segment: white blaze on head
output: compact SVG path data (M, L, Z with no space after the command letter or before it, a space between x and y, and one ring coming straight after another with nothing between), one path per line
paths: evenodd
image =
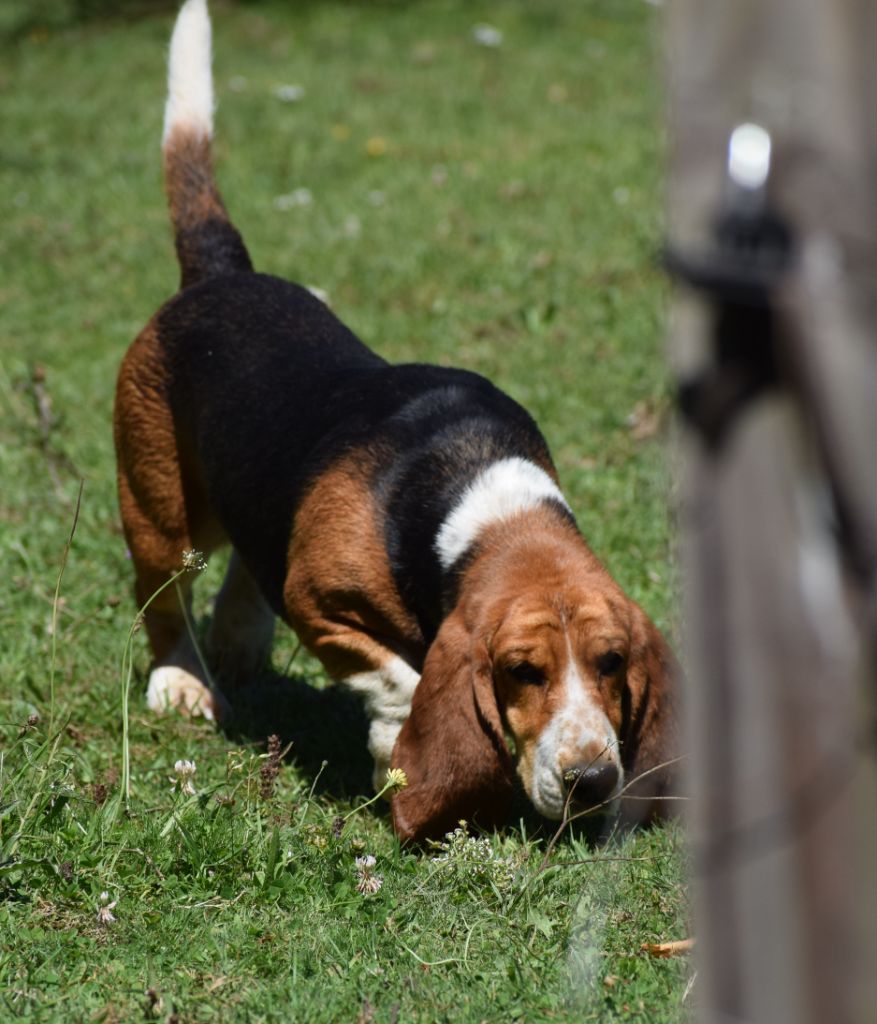
M459 501L442 524L436 536L435 549L443 569L448 569L473 545L484 528L496 522L537 507L549 500L558 502L568 509L568 505L558 487L545 471L530 461L519 457L512 457L497 461L484 470L469 484Z
M557 820L562 817L567 795L564 775L572 767L609 762L617 766L619 778L616 794L623 784L623 769L621 763L618 738L612 725L601 704L589 693L570 652L568 666L564 679L565 699L553 716L537 742L533 759L530 797L539 812L549 818Z
M214 102L211 67L211 29L206 0L187 0L178 14L170 44L168 71L168 93L165 111L163 143L167 142L172 131L179 127L209 138L212 134Z

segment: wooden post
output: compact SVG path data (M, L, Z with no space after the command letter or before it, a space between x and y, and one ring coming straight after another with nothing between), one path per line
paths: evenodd
M698 287L680 290L672 328L672 356L687 412L683 428L686 477L681 515L688 637L692 805L691 826L699 958L698 1013L709 1024L873 1024L877 1019L877 624L877 62L873 57L877 12L866 0L736 0L732 5L670 0L668 33L671 120L670 241L680 275ZM776 217L791 231L788 259L781 270L763 263L761 288L740 289L742 245L733 274L712 273L723 259L713 225L737 203L745 218ZM728 140L743 121L762 125L770 137L769 178L756 186L728 173Z

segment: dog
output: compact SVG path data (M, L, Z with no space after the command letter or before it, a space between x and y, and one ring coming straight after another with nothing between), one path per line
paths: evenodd
M256 271L217 190L212 171L211 29L205 0L186 0L171 39L163 143L164 176L181 275L181 290L154 315L125 355L118 377L114 421L121 512L141 605L156 593L143 617L154 659L146 694L149 707L222 718L225 698L211 686L186 627L192 580L159 590L179 568L182 551L210 552L228 542L233 550L204 647L218 679L244 682L268 660L276 617L284 619L332 677L361 695L370 720L369 746L379 787L391 766L405 771L408 785L390 798L394 828L403 841L439 836L462 818L486 828L502 823L519 778L535 809L552 820L579 809L641 819L660 814L678 750L676 663L668 644L640 607L626 596L582 538L537 424L522 407L475 372L425 365L390 365L365 345L305 288Z

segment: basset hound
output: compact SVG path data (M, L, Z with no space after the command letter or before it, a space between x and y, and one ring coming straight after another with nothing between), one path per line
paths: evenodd
M182 278L180 291L156 313L128 350L119 373L114 418L121 511L142 604L176 571L186 548L208 553L229 541L233 549L205 646L219 679L247 680L269 656L276 616L286 621L332 677L361 694L370 720L369 744L378 785L391 765L405 770L409 784L392 798L393 821L400 838L418 840L442 833L463 818L485 827L502 821L518 776L537 811L557 820L568 805L646 817L659 810L678 745L673 655L659 632L592 554L561 491L546 443L527 411L476 373L427 365L390 365L360 342L319 299L300 286L256 272L218 193L211 170L212 100L210 25L205 0L189 0L181 8L171 42L163 147L165 179ZM224 699L209 688L185 623L192 583L188 577L155 596L144 617L155 662L148 682L148 705L221 717Z

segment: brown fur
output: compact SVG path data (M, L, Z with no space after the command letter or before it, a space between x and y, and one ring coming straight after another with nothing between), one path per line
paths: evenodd
M136 573L136 599L142 606L181 566L183 551L194 548L207 554L224 541L222 531L210 512L193 456L180 443L168 402L168 377L155 324L150 322L128 350L118 376L114 414L114 433L117 455L117 471L122 523ZM145 614L145 624L155 658L160 663L178 646L185 633L185 621L175 588L167 588L154 600ZM191 581L186 574L178 581L185 599L189 597Z
M181 270L181 288L188 287L204 277L219 256L227 267L232 262L240 269L249 269L251 265L245 246L237 230L232 226L213 177L210 138L181 125L171 132L163 147L164 180L174 232L176 250ZM204 230L212 224L213 230Z
M304 644L319 658L334 678L343 678L361 672L380 669L390 654L397 654L416 667L422 663L425 651L421 634L413 615L403 606L392 578L377 510L366 481L361 454L335 465L313 485L297 512L289 553L289 570L283 592L288 621Z
M627 677L630 702L621 731L622 748L630 759L626 768L629 780L642 779L628 788L624 817L634 821L646 821L670 814L673 809L661 799L671 795L677 787L681 772L675 760L681 751L678 699L674 683L682 673L675 656L664 638L642 610L634 604L631 657Z
M401 839L416 841L448 831L462 818L484 827L498 826L505 818L513 791L514 768L504 740L487 651L480 637L472 631L461 608L445 621L427 655L421 680L414 694L411 712L401 732L393 754L393 766L405 769L409 785L392 799L393 826Z

